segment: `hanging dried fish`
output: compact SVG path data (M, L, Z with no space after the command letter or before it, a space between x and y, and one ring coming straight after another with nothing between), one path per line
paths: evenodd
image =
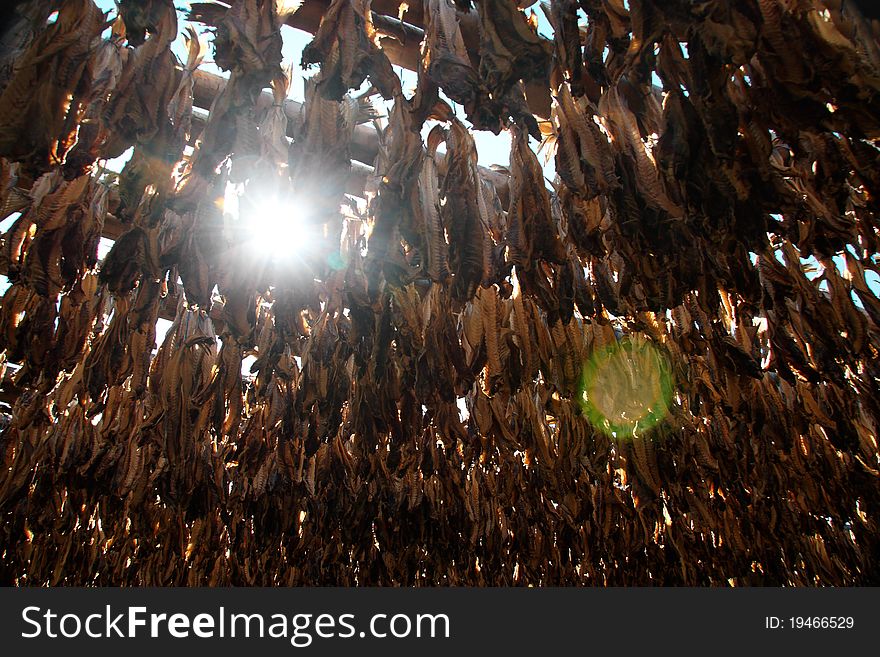
M13 75L0 96L0 155L24 161L38 173L59 162L70 136L63 133L66 115L78 113L79 107L69 105L69 98L82 83L92 49L93 40L104 28L103 15L91 0L66 0L60 7L57 20L41 30L16 62Z
M167 157L163 147L171 132L171 124L167 109L178 83L174 56L169 47L177 36L177 16L172 4L161 3L162 9L155 12L158 19L154 34L144 43L136 48L128 57L120 77L104 111L104 121L109 140L102 149L103 157L117 157L133 144L137 143L147 147L149 156L157 158Z
M477 129L488 129L496 133L500 132L500 107L490 99L489 92L476 70L471 66L459 25L459 20L454 7L449 0L429 0L425 9L427 17L424 62L426 76L452 100L462 105L468 118Z
M446 173L441 184L441 198L446 200L441 205L442 222L449 237L449 266L453 276L451 289L453 298L462 302L472 298L483 277L483 267L482 258L484 241L488 239L483 227L477 197L481 192L479 178L476 167L476 151L473 139L466 127L454 119L447 135Z
M566 258L551 211L549 193L544 185L542 171L536 156L527 143L528 138L520 129L514 129L511 154L511 195L508 218L508 242L511 246L510 260L522 270L529 271L538 260L558 264L564 262Z
M121 48L121 23L106 42L97 38L104 19L79 0L67 0L53 24L30 2L12 40L0 42L0 77L13 70L0 107L27 106L33 117L0 112L0 203L8 228L0 237L0 265L11 284L0 300L0 396L12 406L3 416L0 504L3 583L118 585L735 585L838 586L876 583L878 573L880 316L877 281L880 108L876 14L862 2L659 3L652 0L552 0L553 44L537 36L534 22L509 1L455 2L433 0L404 14L427 24L416 93L408 99L374 38L368 1L332 2L304 59L320 65L297 121L280 66L281 23L292 4L246 0L192 4L191 16L216 28L216 61L232 71L192 157L184 154L201 52L192 32L184 71L166 74L175 27L169 2L120 3L130 47ZM247 213L289 197L311 240L288 239L293 258L252 249L259 223ZM510 167L482 170L472 129L511 130ZM376 120L377 158L362 199L348 196L357 173L349 158L367 153L361 122ZM539 132L555 155L554 181L527 141L544 91L557 101ZM119 178L92 168L95 157L136 142L134 153ZM395 100L384 123L369 102L376 89L350 96L366 79ZM103 262L97 256L102 234L116 240ZM234 187L245 210L236 218L227 202ZM440 96L466 106L468 126ZM19 97L27 79L35 83L34 102ZM55 72L62 87L33 77ZM479 76L472 67L473 47L480 46ZM159 317L174 318L161 341Z
M387 57L375 43L376 34L370 16L370 0L334 0L323 16L314 39L303 51L302 60L303 69L318 62L323 66L319 85L320 93L326 99L339 101L348 90L358 90L368 76L372 85L387 99L393 98L400 90L400 83Z
M497 98L505 96L516 80L537 81L547 87L551 47L549 43L538 35L514 3L503 0L480 0L477 5L481 28L480 51L480 72L493 96Z

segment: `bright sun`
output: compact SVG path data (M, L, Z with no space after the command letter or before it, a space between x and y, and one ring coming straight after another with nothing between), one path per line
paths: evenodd
M270 195L253 202L243 197L235 186L229 185L224 200L224 209L245 231L244 238L249 249L253 250L254 254L274 260L284 260L303 255L306 250L313 247L315 242L315 228L304 219L307 209L302 199L297 199L289 195Z
M313 243L312 229L303 221L303 209L290 199L274 199L262 200L250 210L246 219L252 233L251 245L260 253L267 254L274 259L278 259L302 252Z

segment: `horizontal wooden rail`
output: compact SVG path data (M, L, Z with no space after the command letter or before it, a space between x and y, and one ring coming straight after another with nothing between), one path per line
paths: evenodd
M352 195L361 196L367 179L370 174L379 150L379 137L374 127L365 124L355 127L351 145L352 171L347 190ZM198 69L194 75L194 105L198 108L209 108L227 81L224 77ZM288 121L287 135L292 138L297 134L302 119L302 103L288 98L283 105ZM508 196L508 175L480 165L480 174L494 185L505 206ZM257 100L257 115L275 103L271 92L264 91ZM445 171L444 157L438 154L437 159L441 174ZM193 122L197 125L203 122L202 117Z

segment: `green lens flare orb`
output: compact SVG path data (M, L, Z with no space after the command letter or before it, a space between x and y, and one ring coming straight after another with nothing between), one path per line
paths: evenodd
M671 368L667 358L647 340L637 337L627 337L608 347L596 351L584 367L581 380L580 399L585 412L594 426L613 437L622 438L639 434L657 425L668 414L673 391Z
M327 262L330 267L335 270L341 270L346 268L347 264L346 260L339 251L330 253L327 257Z

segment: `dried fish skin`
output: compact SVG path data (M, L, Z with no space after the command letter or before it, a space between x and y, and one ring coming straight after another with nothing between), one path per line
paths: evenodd
M519 11L515 3L504 0L480 0L477 5L481 28L480 47L480 73L494 98L504 97L517 80L536 80L547 86L552 48L549 42L542 38L532 29L523 13Z
M17 59L13 75L0 96L0 155L26 161L36 172L41 173L60 159L58 150L68 139L63 133L67 113L78 111L78 107L69 107L69 98L81 83L95 39L104 28L103 15L91 0L66 0L59 10L58 19L53 23L44 27L35 37L26 51Z
M175 58L170 49L171 44L177 35L177 16L173 6L167 6L162 12L155 34L128 56L121 75L105 108L103 118L106 132L110 138L101 150L102 157L117 157L133 144L137 143L151 149L151 155L162 158L164 149L160 146L154 148L154 142L165 145L172 128L168 112L168 107L178 83L175 67Z
M223 5L200 3L192 4L190 17L202 20L215 27L214 59L230 71L229 81L212 102L209 119L202 135L201 142L192 159L192 174L176 193L173 203L176 210L182 212L194 211L204 190L225 158L235 151L240 156L256 156L259 149L257 119L254 112L257 98L263 88L270 86L272 80L281 75L281 51L280 20L274 0L245 0L230 8Z
M126 38L130 45L137 47L143 45L147 39L148 32L151 39L162 31L161 25L168 15L174 12L173 0L120 0L118 4L119 8L119 13L124 23Z
M323 16L315 37L303 51L301 65L305 68L317 63L322 63L320 92L326 99L340 101L347 90L357 90L367 77L385 99L392 99L400 90L400 83L387 57L374 41L375 32L370 17L370 0L334 0Z
M477 129L487 129L497 134L501 131L500 113L501 109L497 102L490 99L489 90L476 70L472 66L462 37L458 19L455 9L449 0L430 0L426 6L427 22L423 58L426 76L443 90L450 99L463 105L467 117Z
M514 129L511 151L511 196L508 214L508 230L507 241L511 246L511 261L523 270L529 270L539 261L560 264L566 261L564 248L558 236L558 230L551 211L550 196L543 182L543 174L536 156L527 143L528 137L522 130Z
M477 197L480 192L480 184L476 166L476 151L473 139L466 127L454 119L447 137L446 171L441 184L441 199L446 199L441 208L443 224L449 237L449 267L453 276L451 284L452 297L459 302L472 299L483 277L483 242L489 237L484 233Z

